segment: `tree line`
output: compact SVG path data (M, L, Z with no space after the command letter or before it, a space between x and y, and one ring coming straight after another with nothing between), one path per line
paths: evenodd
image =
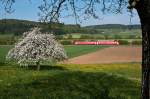
M93 29L89 29L83 28L79 25L78 24L74 25L66 25L62 23L57 23L55 22L51 23L37 22L24 20L10 19L4 19L0 20L0 34L12 34L16 36L22 35L22 33L23 33L30 30L31 28L36 27L42 28L42 30L40 31L51 32L56 35L60 35L72 33L95 33L99 32Z
M129 25L113 24L102 25L90 26L82 27L79 25L78 24L74 25L70 24L71 25L66 25L62 23L51 23L37 22L25 20L9 19L4 19L0 20L0 34L12 34L16 36L19 36L23 34L21 33L23 33L30 30L30 29L34 27L38 27L42 28L43 31L49 32L53 32L53 34L57 35L61 35L73 33L91 34L100 33L104 32L102 31L97 30L99 29L123 29L123 30L131 28L132 29L138 29L141 27L138 25Z

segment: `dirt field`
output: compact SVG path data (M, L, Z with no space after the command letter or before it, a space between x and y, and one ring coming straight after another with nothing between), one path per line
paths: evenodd
M106 48L102 50L101 50L91 53L77 57L70 59L69 60L64 62L66 64L92 64L107 63L115 63L130 62L141 62L142 53L142 49L141 47L129 46L115 46L113 47Z

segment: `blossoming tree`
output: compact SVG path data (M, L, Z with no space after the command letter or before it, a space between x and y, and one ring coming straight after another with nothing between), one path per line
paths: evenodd
M53 59L57 61L61 61L67 59L67 56L62 45L58 43L55 39L55 36L53 34L45 33L40 32L40 28L34 28L30 31L26 32L23 34L23 38L20 42L16 44L14 48L9 51L6 57L7 60L14 60L18 62L18 64L26 66L29 66L30 63L38 65L37 66L37 70L40 70L40 62L46 60Z

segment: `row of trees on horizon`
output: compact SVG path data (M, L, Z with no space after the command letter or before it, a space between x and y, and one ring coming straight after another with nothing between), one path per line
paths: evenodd
M60 35L72 33L77 33L90 34L99 33L103 33L103 31L99 31L98 29L120 29L124 30L129 29L140 29L140 25L128 25L114 24L98 25L94 26L90 26L82 27L79 25L78 24L74 25L66 25L62 23L45 23L30 21L25 20L9 19L2 19L4 20L0 20L0 34L12 34L18 36L18 35L22 35L22 33L27 31L34 27L39 27L43 29L43 31L50 32L52 31L55 35Z

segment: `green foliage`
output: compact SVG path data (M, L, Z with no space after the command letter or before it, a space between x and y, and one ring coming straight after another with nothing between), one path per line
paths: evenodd
M18 41L18 37L17 37L13 35L0 35L0 45L11 45L17 42Z
M130 30L135 29L140 29L141 26L139 25L129 25L115 24L105 24L103 25L97 25L87 26L86 28L99 29L125 29L123 30L128 29Z
M106 40L110 39L114 39L112 35L109 35L108 34L104 35L104 36Z
M93 38L95 39L105 39L105 36L103 35L98 35Z
M89 29L85 29L80 27L80 25L65 25L61 23L45 23L30 21L25 20L9 19L3 20L5 19L1 20L0 21L0 34L12 34L16 36L21 35L22 35L23 32L30 31L28 30L34 27L38 27L37 26L43 29L42 31L48 32L52 32L56 35L60 35L74 33L92 33L96 31L97 30Z
M118 40L119 44L122 45L128 45L129 44L128 40Z
M58 40L62 40L63 39L63 35L57 35L56 38Z
M0 20L0 24L1 28L0 26L0 32L4 34L13 34L19 36L17 35L21 35L21 33L22 33L29 30L31 27L37 26L37 23L32 21L26 21L24 20L20 21L13 19L2 19L4 20Z
M142 41L140 40L134 40L133 42L132 40L132 45L142 45Z
M68 37L68 39L72 39L72 35L70 34Z
M122 39L122 36L115 34L114 37L114 39Z
M63 45L72 45L72 42L69 40L63 40L59 42Z
M130 34L129 39L136 39L136 35L131 35Z
M82 35L81 34L80 39L93 39L93 36L89 35Z

